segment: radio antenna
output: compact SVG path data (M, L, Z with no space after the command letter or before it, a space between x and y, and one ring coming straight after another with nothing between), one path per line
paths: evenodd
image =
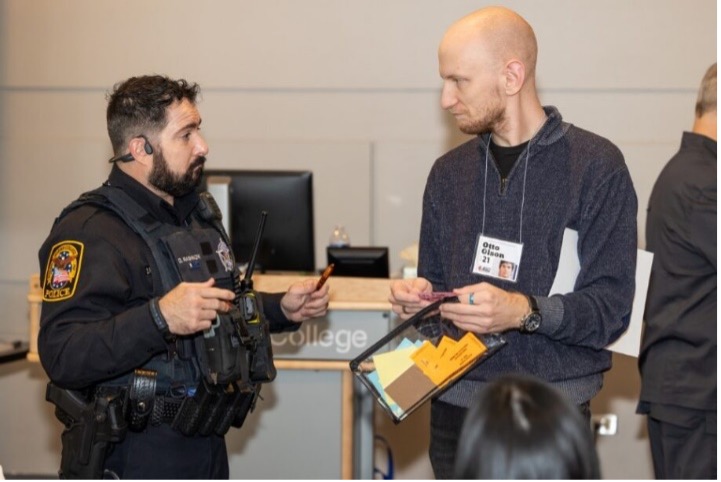
M267 216L267 211L262 211L259 225L254 247L252 253L249 263L244 276L243 282L248 288L252 287L252 280L251 280L255 266L256 259L259 249L262 237Z

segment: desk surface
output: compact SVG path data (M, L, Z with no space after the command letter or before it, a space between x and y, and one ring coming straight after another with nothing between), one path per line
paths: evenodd
M383 278L372 278L338 277L331 276L327 282L330 288L330 297L329 310L356 310L389 311L392 307L388 300L390 293L390 280ZM255 290L270 292L286 291L292 283L314 277L310 276L286 275L257 274L253 278Z
M0 341L0 364L17 360L24 359L29 350L29 346L28 342L20 341L14 341L10 342L6 341Z

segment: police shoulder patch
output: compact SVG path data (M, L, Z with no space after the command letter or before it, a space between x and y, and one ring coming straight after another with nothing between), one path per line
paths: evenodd
M53 246L51 250L44 276L43 285L43 300L47 302L52 302L65 300L71 298L74 294L78 282L84 249L84 244L77 241L67 240L58 243Z

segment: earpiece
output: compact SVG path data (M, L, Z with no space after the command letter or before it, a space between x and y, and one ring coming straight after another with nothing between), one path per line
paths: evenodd
M114 163L119 161L122 162L129 162L135 159L131 153L120 155L109 159L109 163ZM154 151L152 146L149 142L146 136L142 134L138 136L144 139L144 150L146 154L151 155Z
M150 155L153 153L153 149L146 136L145 135L141 135L145 142L144 145L144 149L146 153L146 154Z
M120 155L112 158L108 161L109 163L122 162L129 162L134 160L134 157L129 152L128 154Z

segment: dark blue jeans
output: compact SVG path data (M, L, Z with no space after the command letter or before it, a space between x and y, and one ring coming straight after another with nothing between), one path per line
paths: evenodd
M453 479L456 453L460 435L467 409L435 400L431 404L431 426L429 455L434 474L436 479ZM587 402L579 405L579 409L586 418L590 427L590 406Z

